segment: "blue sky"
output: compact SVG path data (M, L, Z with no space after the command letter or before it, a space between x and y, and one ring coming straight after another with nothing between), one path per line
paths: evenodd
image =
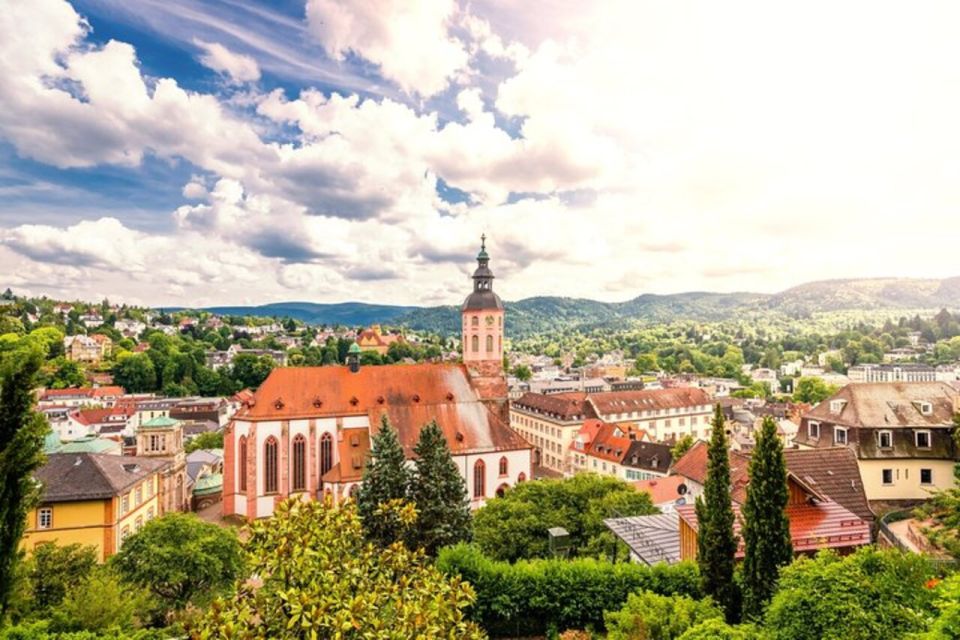
M479 235L487 233L499 290L507 299L549 294L621 300L643 293L691 290L779 290L814 278L957 275L953 245L957 230L960 76L959 7L946 1L909 9L892 2L810 3L800 7L750 0L674 3L621 0L592 4L563 0L378 0L137 0L37 0L10 6L0 19L0 275L17 291L71 298L104 297L151 305L241 304L288 300L455 303L465 294Z

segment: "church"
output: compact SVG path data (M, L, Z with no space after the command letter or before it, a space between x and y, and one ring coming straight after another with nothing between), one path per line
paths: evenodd
M225 431L223 515L237 515L250 520L271 515L277 502L291 495L313 500L329 494L335 501L356 494L370 451L371 440L385 415L396 431L410 461L422 427L434 420L441 427L466 486L473 507L532 476L532 447L508 426L507 389L503 368L504 305L495 292L484 236L473 277L473 290L461 305L463 364L431 364L360 366L355 344L345 366L276 368L233 418Z

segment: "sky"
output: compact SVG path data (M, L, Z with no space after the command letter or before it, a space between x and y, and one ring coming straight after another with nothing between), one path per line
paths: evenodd
M562 295L616 301L647 293L691 291L777 291L811 280L854 277L947 277L960 275L960 4L953 2L811 2L647 0L273 0L0 0L0 283L22 294L152 305L202 306L287 301L456 304L467 292L481 233L486 233L497 292L508 301L535 295Z

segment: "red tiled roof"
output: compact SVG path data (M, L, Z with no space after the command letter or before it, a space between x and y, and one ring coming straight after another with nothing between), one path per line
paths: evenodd
M678 492L678 487L686 482L686 478L677 475L657 478L632 482L631 484L637 491L649 493L654 504L662 504L675 501L680 495Z
M511 429L482 401L464 365L442 364L363 366L355 373L342 366L310 367L285 367L275 369L254 394L253 402L238 412L237 419L254 421L296 419L339 416L368 416L371 425L379 425L382 414L386 412L408 454L419 437L420 428L435 419L446 436L451 450L457 453L504 450L527 449L531 446Z
M671 475L681 475L702 485L705 483L707 473L708 451L708 443L698 440L680 459L675 461L670 471ZM748 474L749 456L733 451L728 451L730 466L730 478L732 487L731 496L734 501L742 504L746 499L746 487L749 479Z
M338 446L339 450L339 462L330 469L321 479L325 482L352 482L361 480L368 455L370 451L370 431L365 428L344 429Z
M601 392L590 394L589 400L599 414L605 415L646 410L658 410L670 408L681 408L695 406L709 406L711 402L710 398L701 388L684 388Z
M579 420L597 417L591 406L587 402L587 392L566 392L554 394L526 393L518 399L513 401L513 405L519 408L532 410L539 413L554 415L560 419L569 420Z
M616 424L602 423L590 445L586 450L587 455L614 462L620 463L629 450L631 441Z
M110 418L120 418L127 419L135 412L130 406L117 406L117 407L98 409L85 409L79 410L71 414L71 417L78 422L85 425L100 424L106 422L114 422L119 420L110 420Z
M832 500L805 504L789 505L785 510L790 523L790 530L794 553L808 552L826 548L844 548L865 545L871 543L870 524ZM694 505L683 505L676 508L679 517L696 531L698 525ZM735 514L734 532L739 540L742 521L739 505L734 504L733 509ZM743 542L740 538L736 558L742 558L744 553Z
M121 396L125 394L124 387L113 385L111 386L105 386L94 388L92 390L92 397L99 398L110 396Z

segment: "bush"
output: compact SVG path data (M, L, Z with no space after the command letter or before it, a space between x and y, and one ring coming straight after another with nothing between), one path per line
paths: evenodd
M927 588L927 584L934 574L932 564L921 556L893 551L881 551L874 548L863 548L843 559L832 552L821 552L813 559L801 558L783 570L778 591L771 602L765 619L768 636L771 640L896 640L926 629L933 615L934 590Z
M753 625L747 624L732 626L720 619L711 619L690 628L680 636L678 640L758 640L760 636L757 630Z
M724 614L709 598L701 600L679 595L669 596L661 595L648 591L629 595L626 604L618 611L606 613L605 618L608 633L608 640L674 640L696 625L709 620L714 620L722 622Z
M673 566L659 565L652 567L630 563L615 563L587 558L574 560L546 559L523 561L513 564L488 558L474 545L460 544L442 550L437 561L438 569L449 575L460 575L474 587L477 598L467 613L493 637L543 635L552 630L604 628L604 612L620 609L631 593L641 590L667 595L701 596L697 571L692 563L683 563Z

